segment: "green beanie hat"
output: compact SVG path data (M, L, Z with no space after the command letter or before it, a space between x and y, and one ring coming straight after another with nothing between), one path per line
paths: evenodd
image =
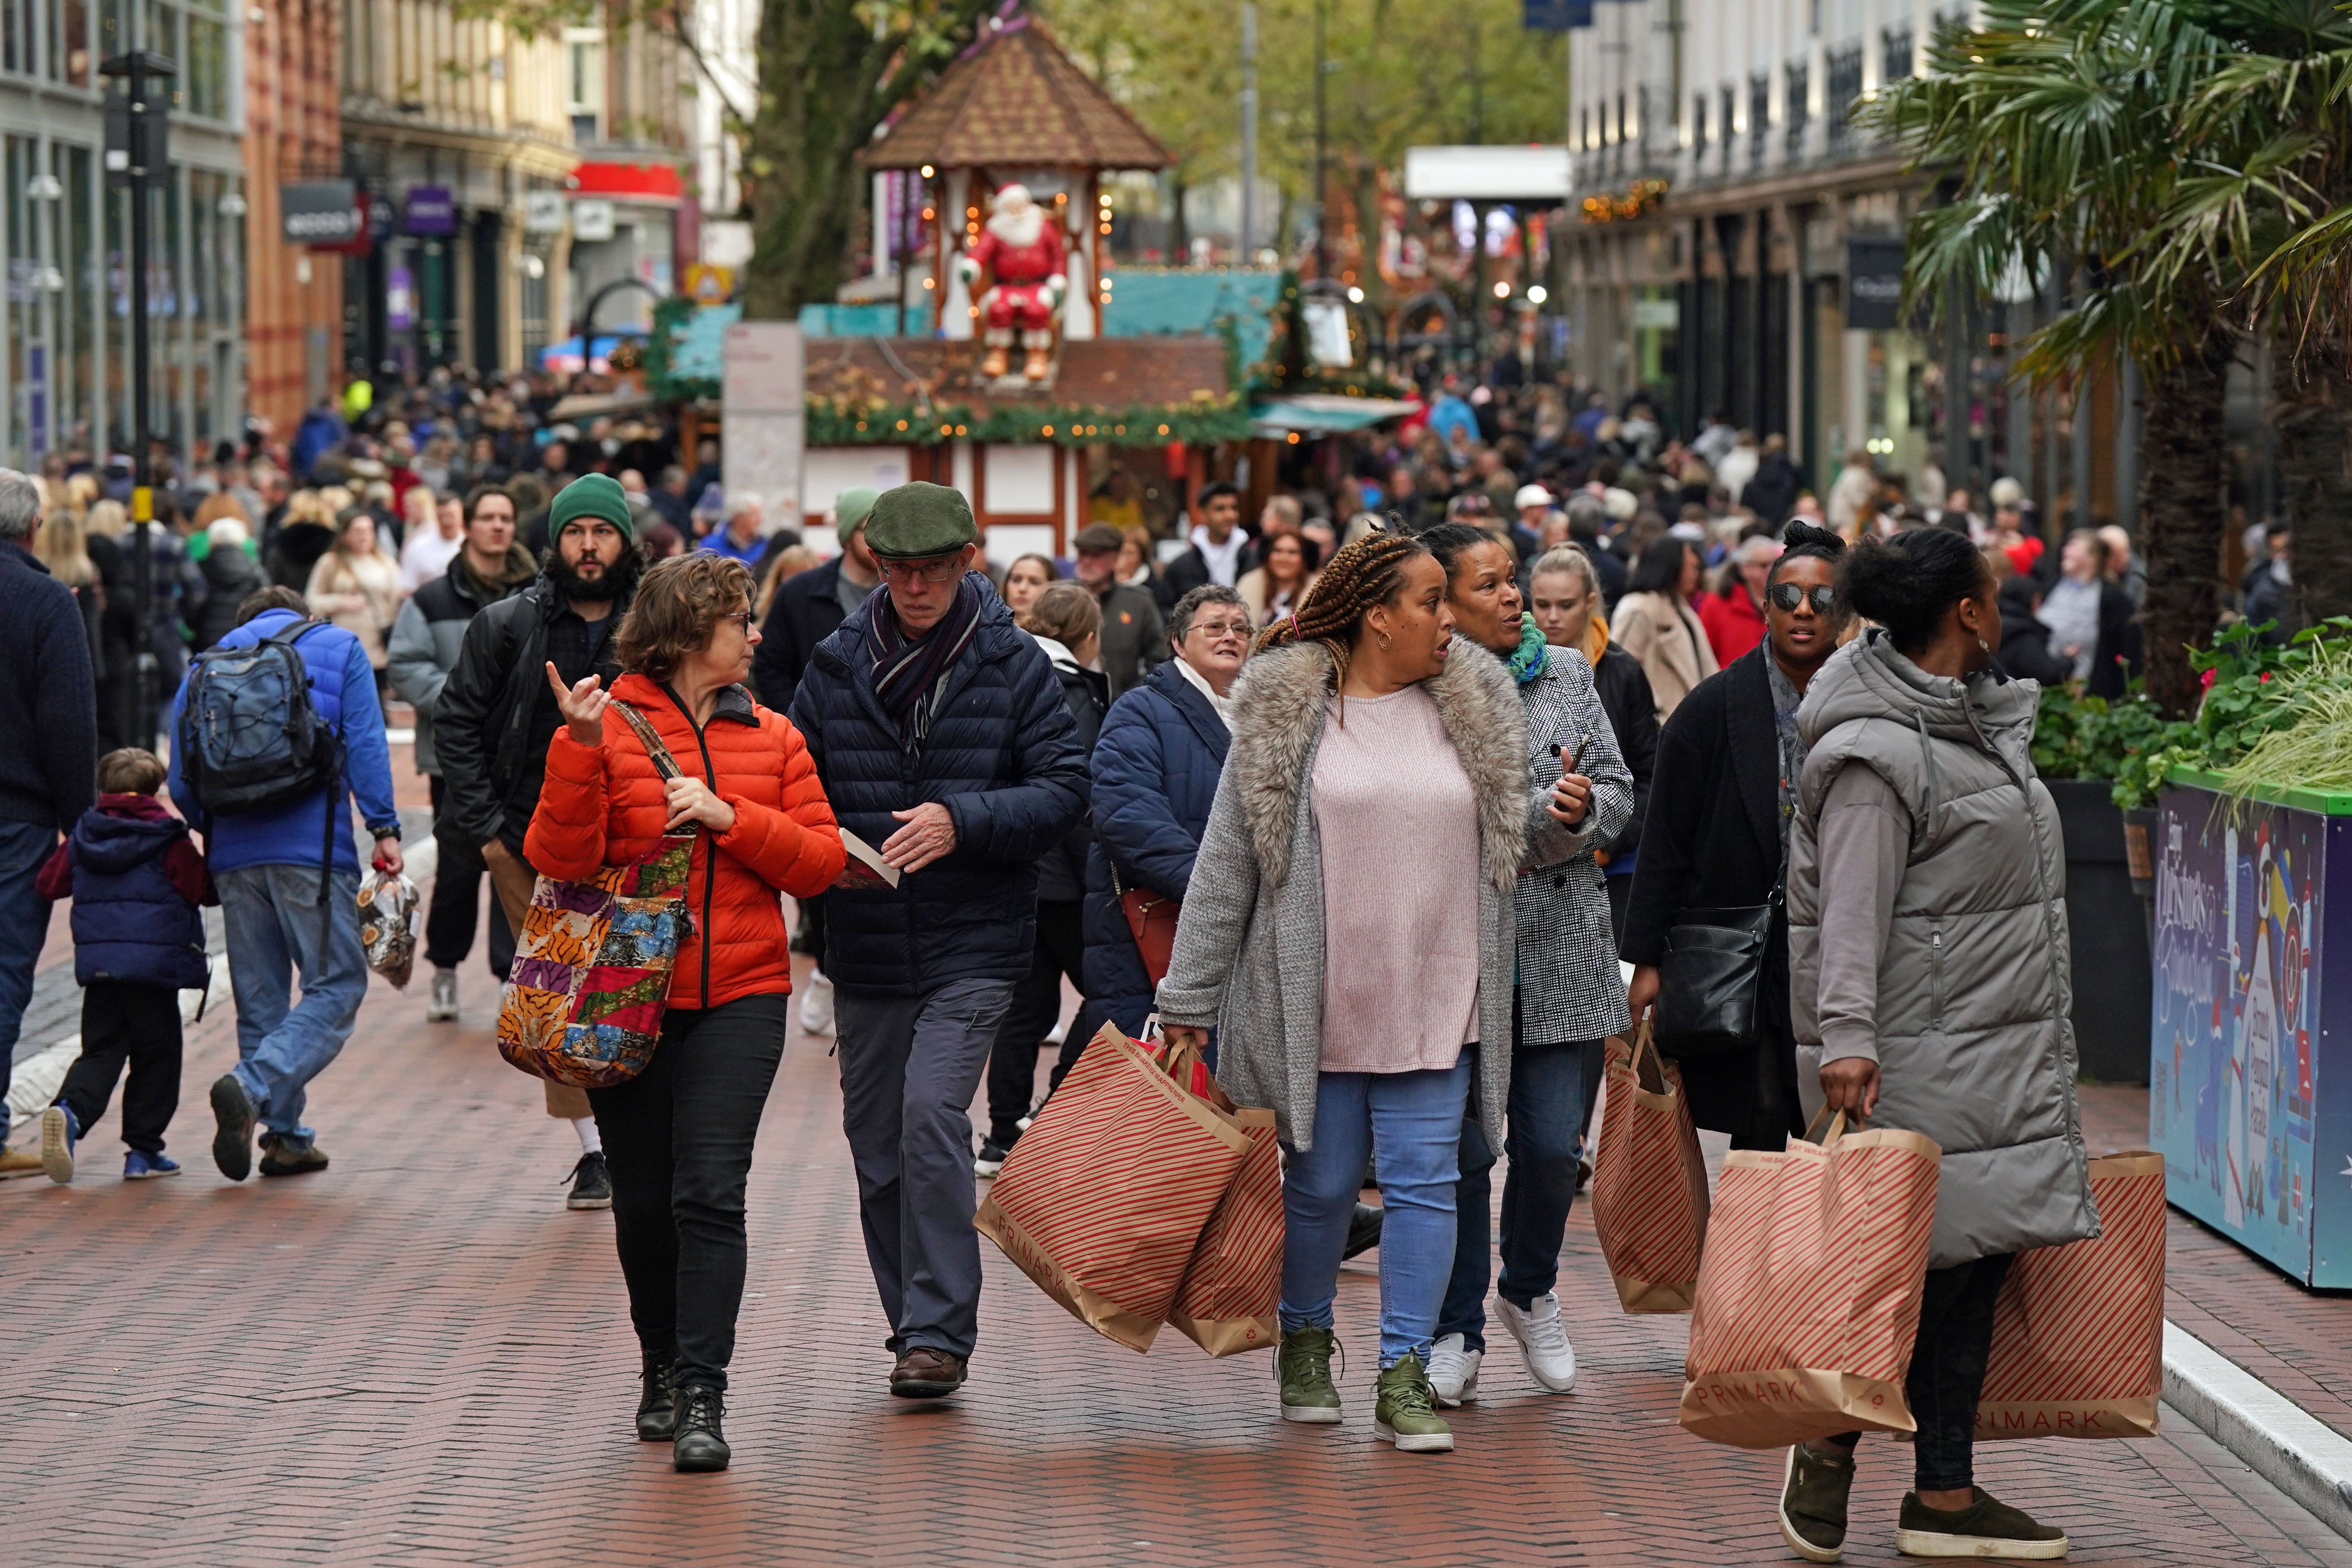
M613 478L593 472L573 480L558 493L550 510L547 536L551 543L559 539L569 522L584 519L609 522L626 539L634 540L634 521L624 491Z
M859 486L841 490L835 500L835 523L838 541L845 550L856 529L866 521L880 493L875 487Z

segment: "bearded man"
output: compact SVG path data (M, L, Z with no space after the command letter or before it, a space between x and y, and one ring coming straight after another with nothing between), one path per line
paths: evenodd
M1024 376L1035 383L1049 374L1054 328L1066 288L1066 243L1061 230L1024 186L1013 183L999 189L982 236L956 265L967 288L974 285L985 269L992 285L979 299L984 321L986 352L981 370L984 379L1005 376L1014 332L1018 329L1025 353Z
M631 509L617 481L592 473L572 481L554 498L547 518L551 540L539 577L521 593L481 608L467 627L461 650L434 708L434 736L443 776L443 807L436 836L468 841L479 850L511 931L520 934L537 877L523 853L524 837L541 795L549 745L562 719L545 668L551 661L567 690L593 673L609 688L619 673L612 637L626 612L640 571ZM612 1190L585 1091L549 1082L544 1086L548 1114L571 1121L583 1144L568 1205L576 1208L609 1208Z

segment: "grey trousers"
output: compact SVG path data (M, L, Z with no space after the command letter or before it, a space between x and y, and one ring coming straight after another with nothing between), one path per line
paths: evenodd
M835 1020L844 1106L844 1125L856 1173L864 1240L884 1310L893 1331L886 1343L894 1355L922 1346L969 1358L975 1347L981 1277L970 1110L999 1025L1015 989L1012 981L966 980L948 983L917 997L836 986Z

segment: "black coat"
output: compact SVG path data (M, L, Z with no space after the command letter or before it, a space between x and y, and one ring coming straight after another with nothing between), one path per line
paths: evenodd
M1038 900L1078 903L1085 894L1087 854L1094 837L1088 816L1082 814L1058 845L1039 858ZM1107 678L1101 672L1055 661L1051 666L1060 683L1082 758L1092 755L1109 701Z
M11 678L0 685L0 818L68 831L96 801L94 776L98 752L91 661L86 622L72 590L57 579L38 559L13 542L0 542L0 658Z
M240 546L224 546L212 549L198 567L207 584L208 594L192 626L194 636L191 651L201 652L217 644L237 623L237 611L246 598L269 584L257 563Z
M789 578L777 585L761 631L762 642L754 654L751 683L761 702L781 713L789 710L804 670L817 646L840 626L845 616L838 596L843 558L837 555L822 565Z
M1766 643L1700 683L1670 715L1659 736L1654 782L1627 913L1622 957L1639 965L1658 965L1664 954L1668 930L1685 910L1762 905L1781 883L1784 867L1779 825L1779 763ZM1682 1068L1696 1125L1734 1134L1736 1146L1778 1148L1780 1136L1803 1127L1796 1104L1785 913L1775 913L1763 967L1759 1002L1764 1034L1754 1049L1687 1058Z
M2114 700L2125 696L2130 680L2141 673L2143 666L2143 639L2132 603L2121 588L2111 583L2101 584L2098 637L2093 668L2085 687L2086 694Z
M1779 528L1791 514L1801 486L1800 476L1794 465L1784 453L1769 453L1761 458L1757 470L1743 487L1738 500L1760 519Z
M1997 657L2001 668L2012 678L2031 679L2046 686L2064 684L2073 676L2070 663L2051 650L2049 629L2033 616L2036 586L2031 578L2013 576L2004 581L1998 600L2002 620L2002 637Z
M1161 575L1171 596L1170 605L1193 588L1208 584L1212 580L1207 563L1197 545L1192 545L1169 563ZM1235 581L1260 564L1261 553L1256 542L1244 539L1237 556L1235 566Z
M1605 850L1612 859L1622 859L1638 849L1649 803L1658 746L1659 731L1653 689L1638 658L1613 644L1605 648L1593 674L1595 689L1633 781L1633 813L1628 826Z

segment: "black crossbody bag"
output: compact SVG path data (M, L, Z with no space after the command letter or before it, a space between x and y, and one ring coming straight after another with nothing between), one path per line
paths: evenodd
M1687 909L1668 931L1656 1003L1655 1036L1660 1051L1672 1058L1705 1057L1750 1047L1760 1034L1759 1009L1761 976L1773 919L1783 896L1776 887L1771 899L1757 906Z

